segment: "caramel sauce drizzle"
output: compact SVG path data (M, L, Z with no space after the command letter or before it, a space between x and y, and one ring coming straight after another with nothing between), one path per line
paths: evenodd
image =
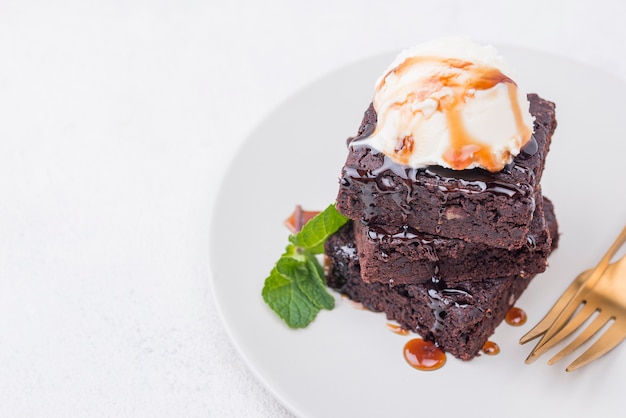
M341 298L353 308L359 310L369 310L360 302L356 302L346 295L342 294Z
M526 323L527 319L527 315L526 315L525 311L520 308L512 307L507 313L505 317L505 321L510 325L515 326L520 326Z
M428 371L439 369L446 363L446 354L437 346L433 342L419 338L414 338L407 342L404 347L404 357L409 365L419 370Z
M500 348L495 342L491 341L486 341L482 348L482 352L487 355L491 356L496 355L500 353Z
M491 147L483 143L469 133L464 125L461 111L464 103L475 94L476 90L488 90L501 83L506 84L512 110L514 115L516 126L522 140L516 146L521 148L531 137L531 128L524 124L522 112L517 99L517 84L511 79L495 68L480 65L458 59L445 59L437 57L418 56L408 58L385 75L377 88L377 92L385 85L387 77L392 73L400 76L414 65L425 62L440 62L451 70L429 78L424 84L419 86L419 91L409 93L403 102L394 103L390 108L402 107L404 112L410 112L414 115L423 111L419 110L409 110L407 104L416 100L422 101L441 89L448 86L454 94L438 101L437 111L445 114L450 133L450 147L443 155L444 160L455 170L463 170L475 161L482 167L489 171L501 171L502 163L494 160ZM400 139L392 157L398 163L407 165L414 147L412 135ZM471 74L468 81L461 76L467 73Z
M400 325L393 323L388 322L386 325L389 330L399 335L408 335L409 331Z

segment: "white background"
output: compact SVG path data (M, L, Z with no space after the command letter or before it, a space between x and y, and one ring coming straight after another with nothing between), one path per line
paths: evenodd
M492 0L330 1L16 1L0 0L0 417L130 416L135 417L290 417L289 413L259 384L235 351L217 314L211 292L208 253L212 206L224 171L249 133L271 110L308 83L347 64L381 52L396 51L432 37L463 33L479 41L527 47L572 58L624 78L626 73L626 3L618 0L572 1L531 0L508 2ZM266 150L292 159L297 150Z

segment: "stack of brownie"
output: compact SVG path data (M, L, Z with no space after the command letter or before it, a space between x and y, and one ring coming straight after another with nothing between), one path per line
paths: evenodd
M558 228L551 201L542 196L540 182L556 121L554 104L532 93L529 97L530 111L535 118L533 136L509 165L500 172L492 173L479 169L457 171L434 166L418 169L400 165L378 151L360 143L359 139L367 137L375 128L377 117L372 105L367 109L357 135L349 140L349 153L342 172L336 205L338 210L352 220L326 242L326 254L329 260L327 284L373 311L385 312L388 318L397 321L401 326L437 343L443 350L463 360L475 357L533 278L546 269L548 257L557 244Z

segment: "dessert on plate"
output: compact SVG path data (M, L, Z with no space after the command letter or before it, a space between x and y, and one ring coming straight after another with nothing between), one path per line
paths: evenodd
M362 280L360 262L354 232L355 221L351 221L325 242L326 254L330 262L327 268L326 278L328 286L338 291L372 311L385 313L389 319L396 321L403 328L415 332L439 345L444 351L463 360L470 360L479 354L485 343L505 317L507 313L537 273L520 274L477 280L467 280L454 283L449 283L437 276L433 276L430 281L393 285L381 282L368 283ZM558 244L558 227L551 203L546 199L546 220L552 237L551 248L556 248Z
M376 82L372 103L368 106L356 135L348 140L348 156L341 172L336 209L351 220L325 242L328 261L327 285L372 310L384 312L402 326L436 343L445 351L465 361L475 357L531 280L546 269L549 256L558 244L558 228L553 203L542 195L541 180L552 137L556 128L555 105L536 94L527 94L519 87L511 70L492 46L480 46L465 38L446 38L425 43L403 51Z

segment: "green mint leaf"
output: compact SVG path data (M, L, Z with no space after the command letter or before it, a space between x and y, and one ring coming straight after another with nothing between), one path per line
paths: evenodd
M299 232L289 237L290 243L266 279L262 292L263 300L292 328L303 328L312 322L321 309L334 309L335 301L332 295L327 291L323 268L318 259L318 254L323 254L325 241L349 220L339 213L333 203L323 211L306 223Z
M323 268L317 259L313 254L308 253L305 262L307 270L307 275L303 277L299 276L297 279L297 283L302 292L306 294L313 303L320 308L330 310L334 308L336 302L326 289L324 274Z
M323 278L320 274L321 268L318 261L311 255L306 255L302 258L294 258L291 254L298 254L291 245L285 254L281 257L265 282L262 295L266 303L292 328L302 328L307 326L316 316L320 309L332 309L334 305L334 299L325 289Z
M321 212L304 225L301 231L294 235L290 236L290 242L296 246L301 247L315 254L322 254L324 251L324 243L328 237L333 234L348 221L348 218L337 211L334 204L330 204L325 210Z

